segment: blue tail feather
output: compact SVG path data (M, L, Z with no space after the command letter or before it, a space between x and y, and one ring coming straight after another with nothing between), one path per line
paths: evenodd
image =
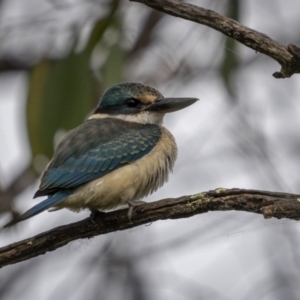
M4 228L7 227L11 226L19 222L23 221L32 217L56 205L63 201L63 200L71 194L72 194L72 191L61 191L54 194L45 200L34 206L27 211L16 218L4 226Z

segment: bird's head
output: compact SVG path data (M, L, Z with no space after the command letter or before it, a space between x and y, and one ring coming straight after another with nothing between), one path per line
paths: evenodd
M199 99L193 98L164 98L160 92L152 87L139 83L121 83L111 87L104 92L94 113L91 118L112 117L118 118L129 121L141 123L161 123L165 113L172 112L182 109L196 102Z

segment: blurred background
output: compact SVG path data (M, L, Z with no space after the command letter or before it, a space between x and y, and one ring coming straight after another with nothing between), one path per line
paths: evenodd
M145 200L151 201L169 197L177 197L218 188L249 188L300 194L300 134L300 76L295 74L291 79L277 80L270 75L281 67L273 60L241 45L209 28L157 12L143 5L123 0L1 0L0 8L0 226L4 225L15 215L35 205L39 199L31 199L38 186L40 175L52 155L55 145L67 131L82 123L91 113L103 91L113 84L124 81L139 81L154 86L166 96L200 97L201 101L182 111L166 116L165 125L175 136L179 149L179 155L174 173L166 185ZM259 215L240 212L215 212L200 215L187 219L162 221L121 232L117 232L87 240L78 240L54 252L0 269L0 299L138 299L171 299L175 300L192 299L300 299L300 231L298 222L288 220L264 219ZM294 43L300 45L300 2L296 0L226 0L199 0L189 2L214 10L268 35L283 44ZM77 214L63 210L53 213L45 212L12 228L0 231L0 247L9 244L64 224L80 220L89 216L88 210Z

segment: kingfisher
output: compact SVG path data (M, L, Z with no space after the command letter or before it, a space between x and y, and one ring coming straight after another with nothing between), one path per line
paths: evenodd
M52 211L64 208L77 212L83 209L88 209L93 212L110 210L127 204L129 206L128 217L131 218L133 208L141 203L140 199L154 192L168 180L168 174L173 168L177 155L177 148L175 140L171 133L162 125L165 114L182 109L196 102L197 98L165 98L159 91L152 87L141 83L121 83L111 87L104 92L93 114L82 124L68 133L59 144L51 160L42 174L39 188L33 197L47 196L47 198L4 226L7 227L32 217L48 209Z

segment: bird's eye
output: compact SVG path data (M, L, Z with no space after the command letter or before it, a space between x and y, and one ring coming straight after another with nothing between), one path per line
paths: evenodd
M134 99L128 99L126 103L128 107L133 108L138 106L139 102L138 100Z

